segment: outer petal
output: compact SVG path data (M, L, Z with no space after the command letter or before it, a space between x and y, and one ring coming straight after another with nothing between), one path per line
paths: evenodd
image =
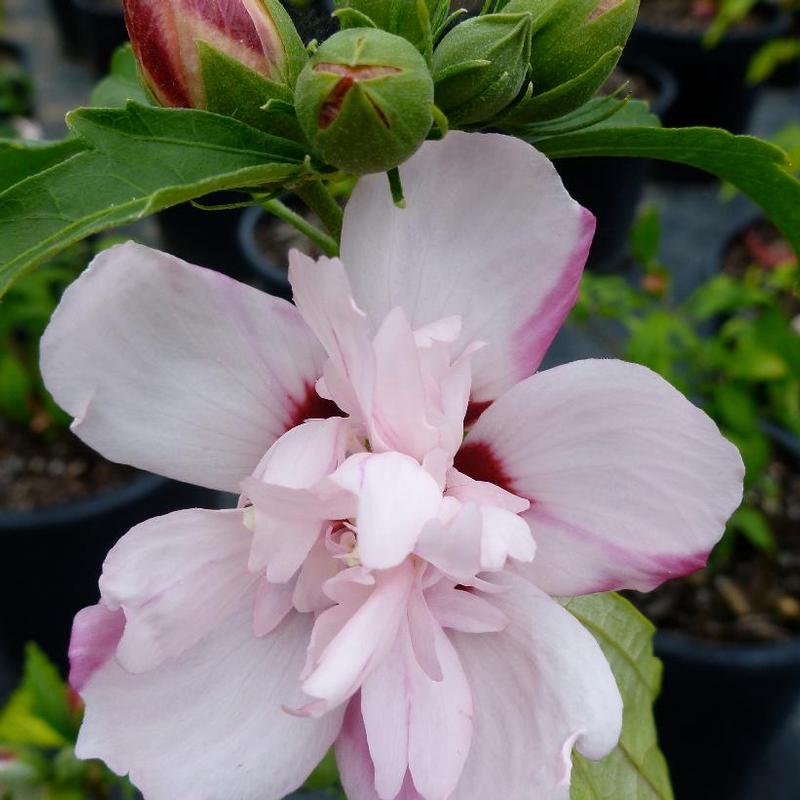
M100 581L102 599L110 609L123 609L125 616L125 629L117 649L117 660L129 672L141 672L154 668L167 659L176 657L196 644L231 615L240 610L251 594L250 590L257 580L246 572L251 533L244 525L242 511L211 511L196 509L176 512L138 525L122 538L107 556Z
M479 402L490 401L537 369L545 352L577 296L578 285L594 231L594 218L569 198L552 164L532 147L510 136L451 132L442 142L426 143L400 170L407 202L405 210L396 208L386 190L384 176L368 176L360 180L346 209L342 242L342 258L350 277L356 302L375 320L382 320L394 306L403 306L415 330L451 314L463 317L462 343L480 339L489 345L474 356L472 399Z
M282 707L300 702L298 677L312 623L308 616L293 614L271 635L260 639L252 636L250 614L242 612L177 660L142 675L130 675L113 659L96 673L82 692L87 709L76 750L79 758L102 758L117 774L128 774L148 800L218 800L224 796L241 800L277 800L298 787L330 747L340 728L342 714L335 712L320 720L300 719L286 713Z
M511 589L490 599L511 621L502 633L476 635L457 633L451 634L474 697L474 733L471 751L453 800L472 800L482 798L568 800L572 747L591 759L603 758L617 743L622 723L622 702L611 670L594 638L563 608L520 577L504 577Z
M685 574L703 566L710 550L722 535L727 519L741 501L744 469L738 451L722 437L714 423L658 375L643 367L616 361L583 361L539 373L511 390L480 417L457 457L455 466L472 477L497 483L532 502L526 516L539 549L532 565L523 568L536 584L551 595L575 595L622 588L649 590L669 578Z
M72 429L87 443L108 458L199 485L237 492L239 481L252 471L271 444L288 429L316 413L313 405L322 406L313 388L322 371L324 354L294 307L219 274L130 242L103 252L66 292L42 340L41 374L57 402L76 419Z

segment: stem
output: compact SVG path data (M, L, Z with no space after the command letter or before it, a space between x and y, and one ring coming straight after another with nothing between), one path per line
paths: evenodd
M399 169L395 167L387 172L392 197L394 204L399 208L405 208L406 206L401 179L399 173Z
M295 192L306 204L311 210L315 212L326 228L335 242L338 251L338 245L341 239L343 216L343 211L322 181L313 181L299 185L295 188Z
M293 211L277 199L261 201L261 205L265 210L294 227L322 249L325 254L330 257L336 257L339 253L339 247L337 241L327 234L317 228L300 215Z

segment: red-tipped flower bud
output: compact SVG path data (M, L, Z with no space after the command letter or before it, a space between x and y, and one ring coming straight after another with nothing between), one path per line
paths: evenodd
M278 0L124 0L125 17L134 52L144 80L157 100L164 106L203 108L208 107L199 43L215 49L265 78L292 88L306 60L304 46L290 18Z

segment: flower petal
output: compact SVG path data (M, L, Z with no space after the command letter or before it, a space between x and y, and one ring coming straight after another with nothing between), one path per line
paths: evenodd
M434 478L410 457L392 452L372 456L363 465L363 480L359 496L358 515L358 545L361 564L372 569L386 569L398 565L412 552L425 523L436 516L442 501L441 491Z
M271 583L263 577L259 582L254 604L253 631L255 636L263 636L272 632L285 618L293 607L293 594L296 586L293 582L285 583Z
M427 800L449 800L463 773L473 735L473 699L469 684L458 655L450 640L438 624L434 624L435 648L443 677L441 681L433 681L418 664L410 652L406 655L409 702L409 768L417 791ZM497 796L477 794L472 796Z
M380 799L393 800L401 790L408 771L409 702L407 686L404 642L401 636L397 636L393 647L364 681L360 695L361 714L369 748L369 754L374 770L374 785Z
M311 697L325 702L328 708L332 708L350 698L359 688L364 679L392 646L403 615L414 577L414 570L409 562L398 567L375 575L375 587L370 592L362 588L358 594L362 599L354 599L352 603L342 603L323 612L317 619L309 652L310 662L306 665L303 691Z
M72 428L85 442L111 460L126 463L183 481L235 492L241 479L251 473L271 444L289 428L317 414L323 403L312 388L322 372L324 354L294 307L212 271L202 269L137 244L127 243L101 253L79 279L67 290L43 338L41 366L46 385L60 406L76 418Z
M149 520L135 527L120 540L107 556L99 583L104 603L112 610L121 608L125 615L125 629L115 653L119 662L126 670L136 673L147 671L191 648L245 604L256 579L247 573L247 561L252 533L243 525L243 511L212 511L192 508Z
M70 663L69 684L74 690L79 692L97 670L113 657L124 630L125 618L121 608L113 611L101 602L95 605L82 609L74 619L69 647L69 659Z
M463 632L476 634L502 631L508 626L509 620L505 614L478 593L458 588L443 581L441 581L425 592L426 602L432 614L440 626Z
M335 417L325 420L311 420L289 431L274 444L256 470L256 477L245 478L240 485L255 509L254 535L249 562L250 571L266 570L267 578L274 583L286 582L294 576L325 529L328 520L337 518L331 504L322 500L312 489L318 482L336 469L345 454L348 423L344 418Z
M272 635L258 639L251 634L251 614L243 611L181 657L145 674L131 675L113 659L96 672L82 692L87 709L76 749L79 758L101 758L118 774L130 773L131 780L149 800L173 800L192 797L202 800L236 796L237 800L277 800L297 788L326 753L340 729L342 714L334 712L319 720L301 719L287 714L282 708L302 701L297 680L313 620L305 615L291 614Z
M359 421L366 422L371 418L371 406L375 377L375 359L371 341L370 321L354 303L348 277L340 260L323 257L317 262L293 249L290 254L289 277L292 286L294 302L308 325L321 343L329 357L324 369L324 380L326 388L339 407Z
M534 563L521 569L547 594L568 596L624 588L650 590L665 580L699 569L724 531L726 521L742 499L743 466L739 454L709 418L660 377L644 367L617 361L581 361L537 374L513 389L484 413L473 428L456 459L456 467L474 478L491 481L531 501L531 509L525 515L539 548Z
M427 142L400 170L408 207L397 209L386 189L384 175L362 177L346 209L341 251L357 303L374 320L382 320L395 306L403 307L415 330L454 314L463 317L462 344L479 339L489 345L474 356L472 400L487 402L534 372L576 298L578 285L594 231L594 219L570 199L550 161L519 139L495 134L472 134L453 131L441 142Z
M621 730L622 702L611 670L596 640L563 608L523 579L507 574L501 578L510 589L490 599L511 622L501 633L476 635L453 632L451 637L472 690L474 705L474 733L470 756L452 800L473 800L484 796L507 800L529 800L533 798L568 800L572 747L591 759L602 758L615 747Z
M348 800L386 800L376 792L375 770L368 743L358 695L349 702L341 732L336 742L336 756L343 786ZM410 773L406 772L401 789L391 800L424 800L414 788Z

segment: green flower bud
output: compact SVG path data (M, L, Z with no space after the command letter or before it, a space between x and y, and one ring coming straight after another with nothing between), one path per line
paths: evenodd
M444 37L434 53L432 66L436 103L446 113L452 125L468 125L490 120L511 103L520 92L529 69L532 29L532 15L526 12L485 15L468 20L458 25Z
M531 51L531 94L507 116L515 121L529 122L555 118L574 110L590 99L605 82L616 65L637 17L639 0L511 0L505 7L505 12L532 12L534 29Z
M429 59L432 50L433 36L443 28L448 18L450 7L449 0L334 0L337 7L336 15L343 29L354 27L376 27L407 39Z
M407 40L377 29L353 28L336 33L320 47L301 72L296 85L295 102L297 117L309 141L329 164L355 174L364 174L389 170L409 158L425 140L433 121L433 82L424 58Z

